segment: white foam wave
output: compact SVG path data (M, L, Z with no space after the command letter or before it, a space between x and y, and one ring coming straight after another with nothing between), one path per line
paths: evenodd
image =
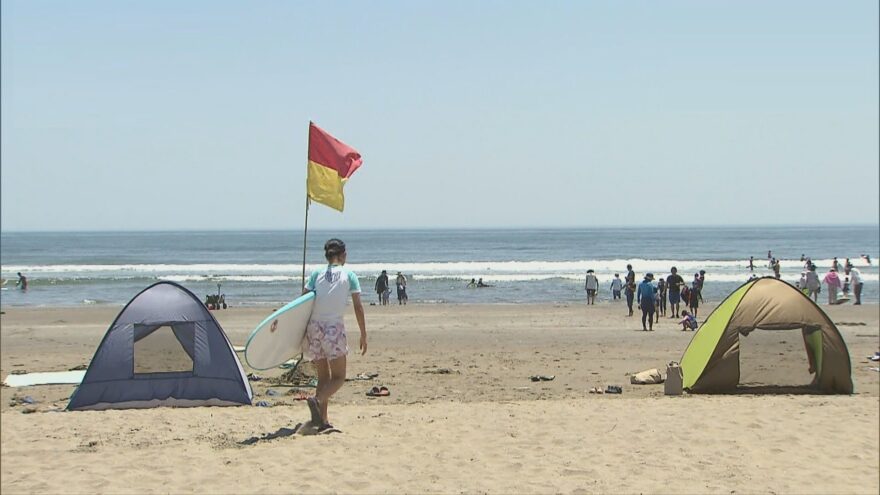
M749 278L748 260L703 260L637 259L552 261L491 261L352 263L346 265L361 277L373 278L384 269L393 274L399 271L418 279L443 279L468 280L481 277L485 280L510 282L553 279L580 280L588 269L593 269L601 280L611 280L614 273L625 274L627 264L632 264L639 277L650 271L658 277L667 275L671 266L676 266L680 274L687 280L700 270L707 270L709 281L739 282ZM299 280L302 268L300 264L105 264L34 265L2 266L3 278L11 278L19 271L35 279L50 279L67 280L152 278L182 282L202 281L281 282ZM783 278L798 278L804 263L796 260L781 260ZM878 281L877 265L869 266L862 259L851 259L866 281ZM755 260L755 274L759 276L771 274L765 260ZM832 259L814 260L822 274L831 266ZM312 264L306 267L307 273L324 266Z

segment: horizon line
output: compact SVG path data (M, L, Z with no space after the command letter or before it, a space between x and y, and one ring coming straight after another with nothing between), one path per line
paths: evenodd
M609 225L587 226L537 226L533 225L511 226L452 226L430 227L341 227L333 229L316 228L309 232L322 232L345 231L355 232L372 231L488 231L531 230L606 230L619 229L708 228L713 229L736 228L795 228L799 227L824 228L880 227L880 223L876 224L866 223L831 224L815 223L780 223L728 224L724 225L710 224L672 224L650 225ZM83 234L94 233L98 234L115 233L210 233L233 232L299 232L299 229L283 228L269 228L235 227L227 228L183 227L167 229L152 228L138 229L78 229L64 230L60 229L8 230L0 229L0 234Z

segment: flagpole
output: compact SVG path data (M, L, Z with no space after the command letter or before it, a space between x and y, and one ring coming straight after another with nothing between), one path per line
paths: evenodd
M310 168L307 160L307 172L306 191L305 198L306 202L305 209L305 215L303 239L303 257L302 268L301 289L301 293L305 292L306 279L305 281L306 263L307 239L308 220L310 203L309 192L309 182ZM312 121L309 122L308 146L311 150L311 133Z
M303 238L303 251L302 274L302 281L301 291L304 292L305 290L306 256L307 236L308 222L308 218L310 202L307 191L306 197L305 218L305 222Z

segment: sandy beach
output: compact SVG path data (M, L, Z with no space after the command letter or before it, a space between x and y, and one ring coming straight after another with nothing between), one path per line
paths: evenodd
M375 371L379 377L348 382L331 403L331 420L341 433L312 436L283 434L309 417L306 405L294 397L309 388L271 385L284 371L256 372L264 379L252 382L257 400L267 400L273 407L242 407L62 412L73 385L2 388L2 482L2 493L326 493L877 493L880 488L880 377L866 357L878 350L878 305L824 307L845 338L852 359L854 396L811 395L766 386L798 386L809 382L802 340L798 332L756 332L743 342L741 381L753 387L734 395L665 397L662 385L630 385L628 374L679 360L692 335L663 318L653 333L642 332L638 318L626 318L623 304L569 305L450 305L368 306L369 354L349 357L349 376ZM5 309L0 330L0 375L15 371L62 371L87 364L120 307ZM237 308L215 313L232 342L240 345L271 308ZM622 395L588 394L589 388L621 385ZM392 395L373 399L364 394L374 385L387 385ZM280 432L281 437L243 446L242 440ZM531 375L555 376L552 381L531 382ZM26 395L37 401L32 405L19 403Z

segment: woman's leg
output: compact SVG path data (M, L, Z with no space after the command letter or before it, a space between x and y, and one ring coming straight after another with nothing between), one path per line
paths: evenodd
M316 396L320 409L322 418L324 423L328 425L328 407L329 399L345 384L346 370L346 356L342 356L332 360L321 360L322 366L315 363L318 374L318 385L316 391Z

